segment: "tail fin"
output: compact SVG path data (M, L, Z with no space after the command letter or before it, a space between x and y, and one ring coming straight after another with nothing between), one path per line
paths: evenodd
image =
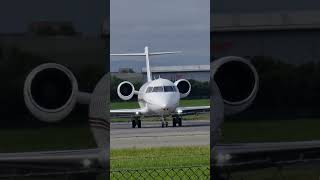
M151 53L150 54L149 49L146 45L144 53L133 53L117 54L109 54L112 56L145 56L146 58L146 62L147 78L148 82L153 80L152 79L151 70L149 60L149 56L163 55L170 54L174 54L181 53L181 51L167 52L155 52Z

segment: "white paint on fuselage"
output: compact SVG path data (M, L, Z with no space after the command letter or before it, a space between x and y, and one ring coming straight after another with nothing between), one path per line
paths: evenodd
M180 94L177 88L174 83L169 80L160 78L155 80L146 83L141 87L138 93L138 100L140 107L140 108L145 109L144 113L142 114L147 115L153 115L168 116L176 111L177 106L178 107L180 99ZM160 86L171 86L175 87L175 91L173 92L152 92L146 93L147 88L150 87L158 87Z
M160 78L152 81L152 73L150 67L149 56L155 56L180 53L181 52L149 52L149 48L146 46L143 53L136 53L114 54L110 54L113 56L144 56L146 59L147 81L140 89L137 93L136 91L135 94L138 94L138 101L140 108L141 108L139 112L143 115L159 115L163 117L168 116L175 112L177 107L178 107L180 98L180 94L178 89L174 83L169 80ZM171 86L175 88L175 92L154 92L146 93L147 87L158 87L160 86Z

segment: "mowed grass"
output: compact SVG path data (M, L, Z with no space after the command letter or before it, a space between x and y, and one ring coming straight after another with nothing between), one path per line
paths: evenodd
M200 165L209 166L210 160L210 149L209 145L207 146L196 146L174 147L147 148L115 149L111 149L111 170L128 169L158 168L169 167L180 167Z
M203 106L210 105L210 99L184 99L180 100L180 106ZM111 105L111 109L124 109L139 108L137 101L123 101L121 102L112 102Z
M320 119L306 119L280 120L260 120L254 121L250 120L231 121L226 119L222 129L222 136L221 143L248 142L265 142L296 141L315 140L320 139L320 133L319 129L320 125ZM197 151L196 149L166 148L153 148L149 149L143 149L119 150L111 151L111 169L133 169L157 167L178 167L199 164L209 164L209 151ZM306 179L317 180L320 176L320 166L305 166L284 167L281 172L278 168L271 168L233 173L232 174L233 179L246 179L251 180L262 179L275 180L288 179L295 180ZM208 155L202 155L201 152L203 152ZM178 156L182 154L187 156Z

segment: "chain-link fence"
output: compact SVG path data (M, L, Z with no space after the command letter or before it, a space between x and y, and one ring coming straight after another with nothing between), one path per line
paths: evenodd
M209 166L189 166L187 167L157 168L132 169L123 169L111 170L110 176L112 180L137 179L142 180L157 179L161 180L166 179L176 180L184 179L188 180L189 179L196 179L203 180L210 179L210 170Z

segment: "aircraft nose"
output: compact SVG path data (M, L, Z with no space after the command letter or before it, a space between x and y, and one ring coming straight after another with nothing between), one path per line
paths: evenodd
M167 106L162 106L161 108L161 112L164 114L166 114L170 113L170 108Z
M168 102L164 103L161 104L160 107L163 113L168 114L166 113L170 113L171 110L172 112L173 106L170 102L169 100Z
M175 108L176 101L175 97L174 97L169 94L162 94L164 95L159 95L151 99L156 105L154 108L158 110L154 110L157 111L163 114L167 114L174 110Z
M167 113L168 110L169 112L170 106L169 108L170 105L168 100L163 98L160 100L159 99L158 106L159 110L163 113Z
M168 108L168 104L170 103L163 103L159 106L163 109L164 109Z

